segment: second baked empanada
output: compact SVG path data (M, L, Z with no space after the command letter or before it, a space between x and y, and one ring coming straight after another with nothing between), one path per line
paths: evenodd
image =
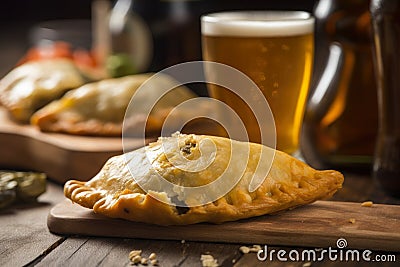
M284 153L259 144L235 141L225 138L212 136L175 134L171 137L162 138L146 147L110 159L96 176L87 182L72 180L65 183L64 194L73 201L106 216L162 225L183 224L191 224L201 222L209 222L218 223L257 216L292 208L332 196L343 183L343 176L339 172L331 170L317 171L306 164ZM253 191L248 189L259 167L266 170L264 178L259 187ZM206 201L215 193L219 193L228 188L227 192L211 202ZM218 180L223 182L211 187L207 186ZM194 188L194 191L185 191L181 187ZM272 168L268 171L272 159Z
M97 82L86 84L79 88L70 91L60 99L53 102L39 110L32 116L31 123L38 126L42 131L57 132L62 132L71 134L109 136L120 136L122 132L122 126L126 110L130 102L132 97L140 86L153 75L149 73L126 76L120 78L108 79ZM160 129L164 118L167 116L169 110L179 103L195 96L189 89L183 86L179 86L164 96L155 107L147 121L147 128L150 132L154 132ZM172 79L168 76L159 75L158 78L151 88L146 88L149 95L154 94L158 94L163 87L167 84L173 83ZM138 113L139 120L144 120L147 118ZM130 118L129 123L133 123L132 120L138 118ZM144 105L147 103L138 103Z

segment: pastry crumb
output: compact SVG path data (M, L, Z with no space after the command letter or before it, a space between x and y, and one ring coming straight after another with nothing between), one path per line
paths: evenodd
M131 261L133 264L137 264L141 262L142 261L142 257L139 255L134 256L131 260Z
M141 256L142 252L142 250L132 250L129 254L129 260L131 261L131 265L136 265L134 266L141 265L145 265L145 266L149 265L149 263L153 266L159 266L158 261L156 258L156 253L151 253L148 258L143 257Z
M132 250L129 254L129 259L132 261L134 257L139 256L141 255L142 251L143 250Z
M250 248L250 252L255 252L256 253L261 250L262 250L261 246L259 245L252 245L254 246Z
M140 262L140 264L144 265L148 265L148 259L146 258L142 258Z
M202 254L200 259L201 259L203 267L218 267L219 265L216 258L215 260L214 257L212 255L206 254Z
M309 267L313 264L311 262L307 262L303 264L302 267Z
M250 248L246 246L242 246L238 249L244 254L248 254L250 252Z
M353 224L356 222L356 219L354 218L350 218L349 221L352 225Z
M365 207L372 207L373 206L373 202L371 201L366 201L360 204L362 205L360 206Z
M252 247L242 246L238 249L244 254L247 254L253 252L257 253L258 251L262 250L261 246L259 245L253 245Z

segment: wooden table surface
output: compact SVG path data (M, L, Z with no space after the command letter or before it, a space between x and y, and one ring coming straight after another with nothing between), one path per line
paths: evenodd
M277 260L264 262L259 261L255 253L243 254L239 251L240 244L193 242L114 238L105 238L81 236L58 236L49 232L46 223L49 210L58 203L64 200L61 184L57 184L49 181L47 191L35 204L19 204L0 211L0 266L86 266L130 266L128 255L131 250L138 249L143 251L142 255L147 256L151 253L156 253L159 261L159 266L201 266L200 258L202 254L210 254L217 259L220 266L365 266L365 262L352 262L330 261L326 259L322 262L282 262ZM400 204L400 200L389 197L377 188L368 174L362 175L351 173L345 173L346 180L343 188L334 196L333 200L360 202L371 200L377 203ZM1 51L3 51L0 64L0 75L3 76L21 56L26 50L25 32L5 31L0 24L3 35L4 40L15 40L11 42L0 42ZM374 251L374 255L395 255L397 262L371 263L367 266L399 266L400 258L400 253ZM294 249L301 251L302 248L282 247L268 247L277 250L283 249L287 251Z
M361 262L330 261L328 257L322 262L279 262L276 257L272 262L260 262L255 253L242 254L239 249L241 244L214 243L179 241L91 237L83 236L60 236L50 233L46 224L48 212L54 205L64 200L62 185L49 181L47 192L40 197L38 203L32 204L17 204L0 211L0 266L130 266L128 255L131 250L140 249L144 257L148 257L152 252L156 253L160 266L202 266L200 258L202 254L211 254L218 262L222 266L311 266L359 266ZM375 203L400 204L400 199L391 198L378 189L372 180L368 175L357 175L350 173L345 173L346 180L343 189L338 192L332 200L360 202L371 200ZM397 262L374 263L368 266L397 266L400 261L400 253L373 251L374 255L395 255ZM279 247L269 247L269 251L284 249L288 251L295 249L301 252L301 248ZM255 244L247 244L251 246Z

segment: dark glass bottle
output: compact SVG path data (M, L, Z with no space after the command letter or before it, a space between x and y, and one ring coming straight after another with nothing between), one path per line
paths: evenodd
M374 37L375 57L375 68L377 76L378 85L379 113L379 127L376 151L374 163L374 175L385 191L395 196L400 197L400 59L400 0L373 0L371 3L371 11Z
M377 104L376 85L373 67L372 58L369 6L369 0L320 0L315 7L314 12L316 19L316 59L314 80L305 117L305 141L313 151L304 151L305 158L319 167L331 167L341 169L347 168L371 170L376 137L378 116L377 115Z

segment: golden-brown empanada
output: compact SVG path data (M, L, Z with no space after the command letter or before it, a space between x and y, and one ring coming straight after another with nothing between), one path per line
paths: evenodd
M42 131L57 132L85 135L114 136L120 136L122 132L122 128L125 112L132 97L140 86L154 74L137 74L118 78L102 80L102 81L86 84L79 88L70 91L60 99L53 102L39 110L32 116L31 123L38 126ZM189 89L183 86L179 86L164 96L155 107L155 108L150 114L147 125L148 132L154 132L160 129L164 118L168 115L168 111L173 107L179 103L195 96ZM172 82L171 77L164 75L160 75L154 86L147 91L148 94L157 94L162 86ZM146 119L146 116L137 116L141 119ZM146 104L144 100L142 104Z
M106 216L162 225L177 225L204 222L218 223L257 216L292 208L332 196L343 183L343 174L333 170L317 171L306 164L284 153L259 144L234 141L230 139L215 136L174 134L170 137L164 137L146 147L110 159L96 176L87 182L71 180L64 185L64 194L73 201ZM250 193L249 186L258 166L268 169L270 161L274 163L259 188ZM199 205L195 204L218 191L220 187L233 188L212 202ZM185 192L179 187L199 188L209 185L222 175L226 178L217 187L207 187L207 190ZM164 186L166 181L172 183L171 187ZM263 160L259 162L261 151ZM185 171L188 167L193 171ZM160 181L159 176L164 177Z
M62 96L66 91L80 86L85 82L84 79L72 61L67 59L53 59L51 60L45 60L26 63L14 69L5 76L0 82L0 101L10 112L14 119L24 123L28 122L32 114L37 110L53 100Z

